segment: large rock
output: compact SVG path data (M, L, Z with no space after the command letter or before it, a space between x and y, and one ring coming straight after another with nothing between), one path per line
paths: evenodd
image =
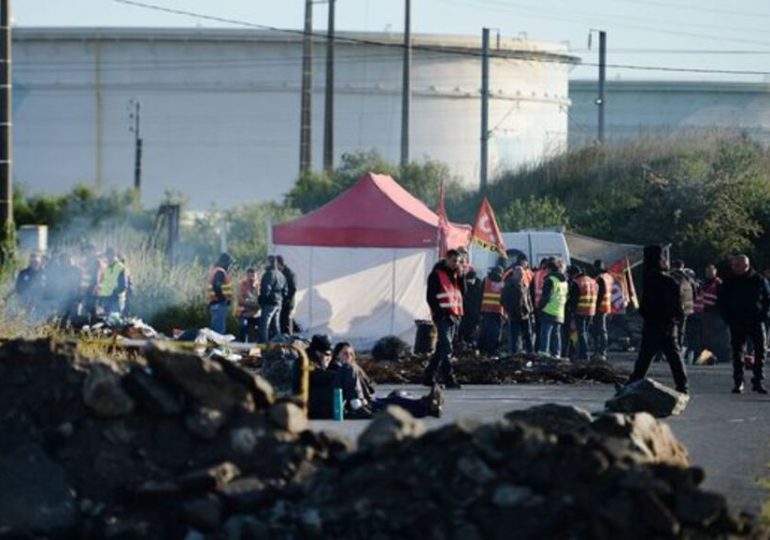
M381 413L376 416L358 438L359 447L365 449L398 442L407 439L421 436L425 431L425 426L421 421L414 418L403 408L391 405Z
M587 411L578 407L555 404L544 404L526 409L509 412L505 416L505 420L523 422L541 429L546 432L558 435L587 428L592 423L592 415Z
M285 431L292 433L299 433L308 428L308 422L305 412L297 405L290 401L282 401L272 406L269 411L269 416L274 425Z
M410 355L410 346L397 336L386 336L377 341L371 351L372 357L375 361L398 361Z
M135 367L124 377L123 382L126 389L145 411L151 414L161 416L168 416L180 414L183 410L183 406L179 399L172 393L141 368Z
M676 438L668 425L657 420L648 413L638 413L633 415L613 414L600 415L591 425L591 432L615 439L615 448L619 450L621 444L629 451L628 455L638 462L663 463L683 467L689 466L689 455L685 446Z
M271 384L263 378L241 367L235 363L225 358L218 356L213 356L212 359L221 365L227 375L232 379L247 387L251 391L256 407L261 409L268 407L274 403L275 399L275 393Z
M30 537L34 535L53 536L65 536L72 532L78 521L78 513L77 502L73 491L67 483L64 470L51 460L37 443L20 434L3 430L0 433L0 513L0 532L10 532L9 536Z
M227 413L236 407L252 412L255 408L254 400L251 393L247 387L231 379L226 373L221 364L215 361L192 354L179 352L164 344L157 342L147 347L146 354L149 364L156 376L181 391L199 405Z
M622 387L616 395L605 403L606 410L613 412L628 413L647 412L658 418L681 414L689 401L689 396L678 392L656 381L646 378L632 383Z
M112 367L103 363L94 363L83 385L83 400L92 412L98 416L107 418L123 416L133 411L135 405L133 400L126 392L121 385L120 375L114 371Z

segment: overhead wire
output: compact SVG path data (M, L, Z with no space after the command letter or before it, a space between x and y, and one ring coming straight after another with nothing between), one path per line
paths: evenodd
M115 2L152 10L223 23L232 24L258 29L304 36L304 30L283 29L267 25L193 12L151 4L135 0L112 0ZM770 71L756 70L738 70L664 66L656 66L629 64L606 64L611 68L633 70L711 74L748 75L770 75ZM489 56L503 58L509 61L534 60L542 62L573 64L572 60L563 56L542 56L542 53L528 52L523 52L521 58L511 58L511 50L506 54L496 53L493 49ZM480 51L465 50L449 47L442 47L420 44L413 44L413 50L426 50L441 53L445 55L455 55L477 57L482 56ZM350 36L338 36L334 38L336 42L347 43L355 43L387 48L403 49L404 45L400 43L390 43ZM311 36L327 39L327 35L311 32ZM593 63L585 62L581 65L599 65ZM770 42L761 42L766 44L770 45ZM491 2L495 0L485 0Z

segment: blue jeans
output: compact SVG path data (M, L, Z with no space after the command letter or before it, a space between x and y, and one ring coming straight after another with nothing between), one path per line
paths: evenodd
M519 321L511 320L509 323L509 333L511 354L515 354L519 352L520 348L519 344L520 340L523 347L524 352L529 353L533 353L532 332L531 318L527 318Z
M437 341L436 350L427 367L425 373L425 378L434 380L436 376L436 372L439 371L445 383L453 382L454 380L450 359L453 351L452 345L458 324L449 317L442 317L436 322L437 332Z
M549 353L553 356L559 356L561 352L561 324L552 316L545 313L541 313L540 320L539 352L544 353Z
M223 335L226 330L226 318L228 310L228 304L224 302L219 302L217 303L213 303L209 305L210 317L210 321L209 328Z
M260 329L261 343L268 343L271 336L280 335L280 317L281 305L265 305L261 307Z
M256 342L256 328L258 324L258 317L247 317L241 316L239 319L239 330L238 341L243 342Z
M577 332L578 344L578 354L577 358L580 360L588 360L588 352L589 330L591 323L592 317L588 315L576 315L574 319Z

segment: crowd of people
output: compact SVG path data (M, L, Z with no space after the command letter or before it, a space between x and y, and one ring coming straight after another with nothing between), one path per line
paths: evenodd
M226 331L226 319L235 301L235 314L239 323L238 341L266 343L280 335L292 335L295 331L292 315L295 305L296 289L296 280L294 272L287 266L282 256L269 256L261 277L254 266L247 268L245 276L235 288L230 276L233 259L228 253L222 253L212 268L207 279L207 299L210 318L209 328L224 335Z
M77 257L66 251L55 253L49 256L38 253L31 253L27 266L17 274L14 291L32 322L54 318L64 325L74 325L87 324L114 314L122 316L127 312L132 295L132 282L124 256L111 247L106 248L103 253L99 253L94 245L85 245Z
M545 258L533 272L525 258L516 259L509 267L495 266L482 281L468 261L467 251L448 250L446 257L435 265L427 280L427 301L437 333L436 349L424 373L424 384L431 385L440 380L447 388L460 388L453 372L451 359L456 346L472 347L493 358L499 353L503 329L507 326L509 352L514 354L520 351L581 361L592 359L606 360L608 344L608 317L612 314L622 320L624 331L628 333L626 314L630 298L600 259L587 269L574 265L567 266L559 258ZM664 357L671 367L676 389L684 393L688 392L685 357L696 363L706 354L712 362L732 360L735 394L744 391L744 366L752 368L752 390L764 394L763 367L767 345L767 325L770 320L770 286L765 276L752 269L748 256L738 254L730 257L730 271L724 281L718 276L716 265L707 265L702 281L678 259L669 264L662 246L648 246L644 251L643 288L639 312L643 320L639 356L629 382L644 378L654 358Z

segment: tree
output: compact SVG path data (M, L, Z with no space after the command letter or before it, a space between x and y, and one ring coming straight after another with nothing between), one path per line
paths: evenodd
M566 208L556 199L545 197L538 198L531 196L525 200L514 200L503 212L501 218L501 226L504 230L511 231L532 228L561 227L569 227L569 217Z

